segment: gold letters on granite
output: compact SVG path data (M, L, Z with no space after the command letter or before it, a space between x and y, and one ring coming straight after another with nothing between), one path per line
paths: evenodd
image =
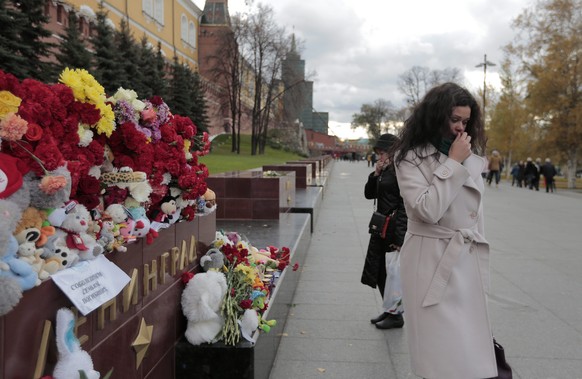
M171 248L169 253L164 251L159 257L161 263L159 272L157 259L153 259L149 264L144 264L142 268L143 272L142 279L143 297L149 297L150 291L156 292L158 283L165 284L165 275L170 274L173 278L177 273L182 271L197 258L196 237L192 234L189 249L186 240L182 241L181 248L175 247ZM131 345L137 354L136 369L140 366L151 342L154 325L147 325L144 318L142 318L138 335ZM39 377L44 373L49 343L54 337L54 333L51 333L52 325L51 320L45 320L35 367L35 378ZM139 272L138 268L133 268L130 275L131 279L122 292L122 312L127 313L132 306L138 305L139 300L138 278ZM106 312L109 308L109 321L117 319L117 296L97 309L97 326L98 330L104 329L107 321ZM76 327L86 322L86 317L80 316L78 311L73 307L72 309L76 317ZM90 339L86 334L77 338L82 345ZM167 260L170 260L170 267L168 268Z

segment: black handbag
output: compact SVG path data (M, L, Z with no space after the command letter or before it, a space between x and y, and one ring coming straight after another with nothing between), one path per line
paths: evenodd
M498 372L498 376L494 378L488 378L491 379L512 379L512 370L510 366L507 362L505 356L504 348L493 338L495 356L497 365Z
M378 212L373 212L372 218L369 223L369 233L376 235L383 239L387 236L386 235L390 219L391 217Z

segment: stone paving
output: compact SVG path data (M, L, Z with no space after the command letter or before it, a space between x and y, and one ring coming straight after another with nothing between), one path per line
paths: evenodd
M514 369L514 379L582 379L582 194L566 191L550 194L512 187L503 181L498 188L487 187L485 195L485 217L486 236L492 247L490 313L496 339L505 347L508 360ZM325 378L341 379L364 378L418 378L411 373L406 340L406 323L403 329L382 331L375 328L368 320L382 311L379 292L359 283L368 240L367 225L372 209L372 202L363 197L363 186L370 169L365 161L355 162L338 161L332 164L323 199L292 304L292 310L285 326L270 379Z

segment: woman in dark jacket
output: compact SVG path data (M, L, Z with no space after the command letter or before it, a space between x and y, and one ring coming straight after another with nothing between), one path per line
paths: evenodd
M374 199L377 212L387 215L392 214L387 231L386 236L383 240L379 235L371 234L362 275L361 282L373 288L378 288L383 299L387 276L386 269L386 257L387 253L399 250L403 242L407 227L407 219L402 199L396 177L393 163L389 152L392 145L398 140L396 136L389 134L382 134L373 148L379 157L375 167L375 171L370 174L364 189L364 194L367 199ZM380 329L401 328L404 323L402 315L398 312L394 313L386 311L370 321Z

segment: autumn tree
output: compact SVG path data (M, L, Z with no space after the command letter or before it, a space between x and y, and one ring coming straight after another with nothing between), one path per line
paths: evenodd
M373 143L374 142L379 139L386 127L387 123L391 120L394 108L390 101L383 99L376 99L373 104L364 104L361 106L360 113L353 114L352 118L351 127L354 129L358 127L362 127L366 129Z
M527 118L527 112L524 105L523 87L513 70L510 59L505 59L501 66L500 78L501 80L501 92L498 100L492 108L491 115L491 120L487 128L488 144L489 149L497 149L505 159L505 167L511 167L513 160L523 159L527 155L532 155L528 150L531 145L529 140L530 134L526 133L529 125ZM508 169L505 173L509 173Z
M507 48L517 60L523 73L528 75L526 105L538 127L545 146L563 154L567 164L568 188L575 188L575 174L582 144L582 2L578 0L540 0L532 7L526 9L515 19L513 26L517 33L515 39Z

